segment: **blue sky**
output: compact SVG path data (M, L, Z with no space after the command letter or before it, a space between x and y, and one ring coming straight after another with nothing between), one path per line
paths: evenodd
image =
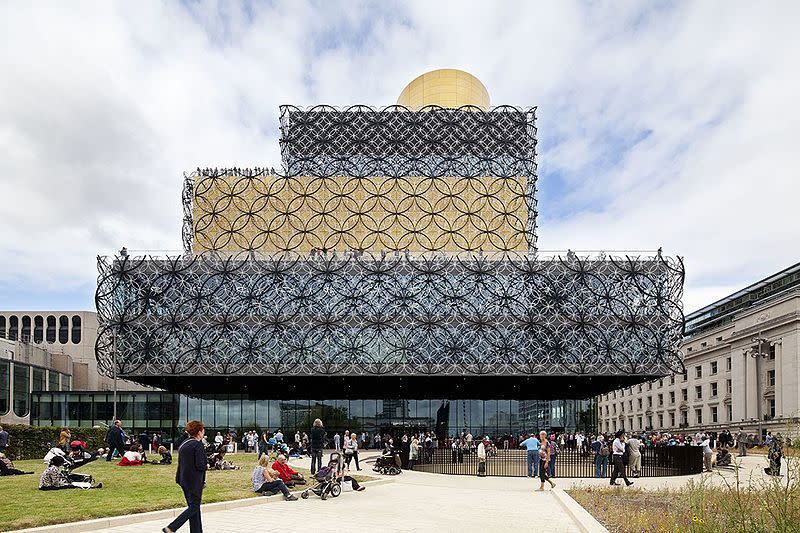
M462 68L482 79L494 103L538 107L540 246L544 249L656 249L686 257L687 274L685 306L688 312L800 260L796 240L800 234L798 156L794 142L800 111L793 101L800 88L796 65L800 44L796 27L800 6L797 2L746 3L676 2L269 2L56 3L2 2L5 44L0 51L0 160L0 221L0 309L94 309L95 255L113 253L123 245L136 250L179 250L181 174L200 166L279 166L277 107L282 104L393 104L406 83L424 71L445 67Z

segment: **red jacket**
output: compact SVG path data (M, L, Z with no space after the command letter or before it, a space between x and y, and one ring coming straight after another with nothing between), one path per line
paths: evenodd
M291 481L293 475L299 474L289 466L288 462L282 465L277 460L272 464L272 469L278 472L280 479L284 481L284 483Z

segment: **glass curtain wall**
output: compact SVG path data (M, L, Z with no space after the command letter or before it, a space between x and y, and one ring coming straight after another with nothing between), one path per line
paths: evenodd
M507 435L516 436L541 429L576 430L592 431L595 427L594 400L527 401L507 400L448 400L434 399L412 400L252 400L240 395L218 395L195 397L165 393L118 393L117 413L125 428L136 430L158 430L170 436L178 435L187 421L193 419L202 420L211 431L233 430L237 432L252 430L292 433L297 430L308 432L315 418L322 419L329 433L349 431L399 434L409 431L431 431L445 438L465 433L495 437ZM113 409L113 394L104 393L33 392L33 408L32 425L83 426L111 423Z
M0 415L7 414L10 408L10 382L11 384L10 376L11 368L10 361L4 360L0 360Z

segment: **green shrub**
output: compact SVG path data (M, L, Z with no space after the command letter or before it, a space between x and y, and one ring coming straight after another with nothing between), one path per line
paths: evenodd
M51 446L57 445L62 427L56 427L18 425L3 425L4 429L10 434L10 444L7 448L5 453L14 460L25 459L42 459ZM107 429L86 427L69 427L73 440L82 440L86 442L88 450L95 450L101 447L105 447L104 441Z

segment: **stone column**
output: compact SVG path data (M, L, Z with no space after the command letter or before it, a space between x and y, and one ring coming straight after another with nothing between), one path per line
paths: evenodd
M759 392L760 387L758 382L759 376L757 369L759 365L758 357L753 357L749 355L744 355L745 361L745 386L746 406L744 418L747 420L754 419L758 420L759 416L758 410Z
M732 367L731 373L732 385L732 418L731 422L738 423L744 418L746 418L746 410L747 406L746 389L747 382L746 377L746 361L747 357L740 348L731 349Z
M781 341L777 341L775 344L775 385L774 389L775 397L775 412L776 416L783 415L783 373L785 370L783 367L783 359L782 354L783 350Z

